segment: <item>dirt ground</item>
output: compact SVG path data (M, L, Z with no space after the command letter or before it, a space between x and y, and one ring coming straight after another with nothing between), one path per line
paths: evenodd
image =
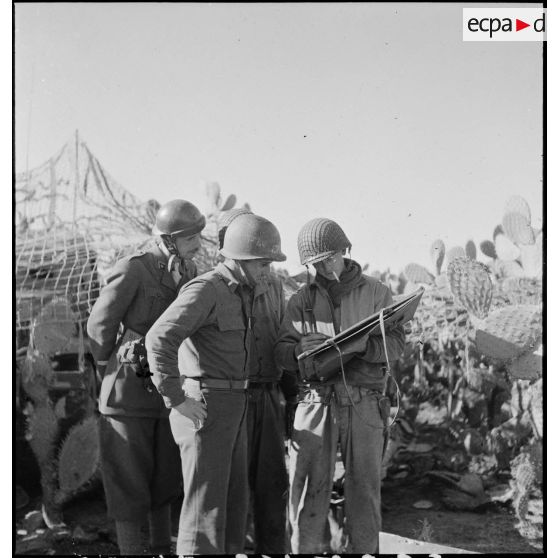
M414 539L426 539L431 542L483 553L497 553L508 554L538 552L524 540L514 528L515 519L511 510L500 504L491 504L479 513L452 511L445 508L428 482L422 482L386 479L383 491L383 531ZM107 518L101 485L96 485L91 491L77 498L65 508L64 515L67 528L53 533L43 526L23 534L26 526L25 515L40 508L40 493L32 494L28 505L16 513L16 527L19 533L16 537L16 554L33 555L71 555L114 554L118 552L112 523ZM434 506L429 509L415 509L412 504L421 500L430 500ZM177 502L173 507L173 520L176 533L181 502Z

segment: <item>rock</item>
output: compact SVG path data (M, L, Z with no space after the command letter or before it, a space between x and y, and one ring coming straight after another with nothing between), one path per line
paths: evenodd
M431 501L427 500L419 500L413 504L413 507L417 509L430 509L433 507L433 503Z
M25 515L23 523L24 523L24 527L27 531L31 533L40 528L45 526L41 512L37 510L29 512Z

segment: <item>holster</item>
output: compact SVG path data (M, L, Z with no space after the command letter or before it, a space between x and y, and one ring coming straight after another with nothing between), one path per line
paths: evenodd
M149 365L147 359L147 352L145 346L145 337L140 335L132 330L128 328L124 333L117 354L118 362L129 365L135 373L137 377L143 380L143 386L148 392L152 392L155 388L151 380L152 374L149 369Z

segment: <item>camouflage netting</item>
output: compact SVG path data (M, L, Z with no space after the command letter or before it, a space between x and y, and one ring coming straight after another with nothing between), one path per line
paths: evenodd
M97 297L104 272L124 253L146 242L159 204L153 200L143 203L115 182L86 145L76 134L75 140L69 142L55 155L42 165L16 176L15 194L16 204L16 326L18 333L18 348L26 346L27 332L45 305L56 299L65 299L70 303L56 305L58 322L79 320L83 323Z

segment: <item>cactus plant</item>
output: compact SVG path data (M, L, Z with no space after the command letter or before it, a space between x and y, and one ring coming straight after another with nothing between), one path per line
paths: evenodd
M503 261L513 261L520 257L520 250L508 237L503 234L500 234L495 237L495 241L494 241L496 253L499 259Z
M539 350L532 352L528 352L514 360L508 365L507 369L511 377L515 379L528 380L541 378L542 374L542 356Z
M476 260L477 254L476 246L473 240L468 240L465 247L465 252L467 257L472 260Z
M448 265L453 259L458 258L467 258L465 250L461 247L457 246L450 249L447 254Z
M96 416L90 416L80 423L72 427L62 445L58 457L58 472L59 488L55 496L55 502L60 505L64 504L82 489L95 475L98 469L100 461L100 450Z
M542 276L543 255L541 242L529 245L520 245L520 258L525 277L538 277Z
M410 263L404 268L404 273L408 281L415 283L422 283L430 285L434 284L434 277L427 269L420 265L414 263Z
M504 231L502 225L500 225L500 224L496 226L493 232L493 241L495 241L496 237L499 235L504 234Z
M498 257L496 253L495 247L493 242L488 240L487 240L480 242L480 249L483 254L490 258L495 259Z
M448 265L447 274L451 291L457 301L476 317L483 318L487 315L491 305L493 287L488 268L482 263L465 258L455 258Z
M503 226L504 232L509 239L517 245L530 245L535 243L535 236L534 232L525 216L519 213L505 213L503 220Z
M65 298L55 298L43 307L40 313L33 322L32 331L33 346L41 353L51 356L66 349L72 336L76 334L76 325L78 321L78 316L73 310L69 301Z
M518 305L501 308L490 313L477 328L475 338L477 350L490 357L500 360L509 360L514 359L534 349L542 337L542 318L540 309L534 305Z
M504 213L518 213L522 215L526 219L528 224L532 223L531 222L531 214L529 206L525 199L520 196L511 196L506 202L505 206Z
M430 248L430 256L436 270L436 275L440 275L441 269L443 262L445 254L445 245L443 241L437 238L432 244Z

